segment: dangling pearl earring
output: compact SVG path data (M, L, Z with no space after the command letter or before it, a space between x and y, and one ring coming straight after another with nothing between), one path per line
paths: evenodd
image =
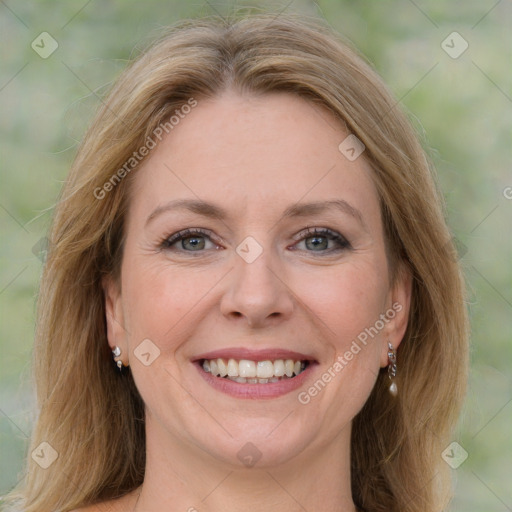
M389 359L388 368L388 376L391 381L391 383L389 387L389 391L393 396L397 396L398 389L395 380L397 369L396 355L396 351L392 344L388 341L388 361Z
M114 359L119 370L120 372L122 369L123 364L122 361L120 359L116 361L117 360L115 359L121 355L121 351L120 347L116 346L115 346L113 351L112 352Z

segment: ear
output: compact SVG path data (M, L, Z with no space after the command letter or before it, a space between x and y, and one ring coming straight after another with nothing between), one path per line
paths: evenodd
M397 270L397 274L394 286L390 289L387 300L387 309L385 315L388 320L383 333L381 359L381 367L386 367L388 364L388 341L397 350L406 332L411 304L412 286L412 274L407 264L401 263Z
M126 355L127 351L126 331L124 327L124 320L121 297L119 286L115 281L111 275L102 278L102 284L105 300L105 308L108 343L112 351L117 345L121 350L121 354L120 358L126 365L127 361Z

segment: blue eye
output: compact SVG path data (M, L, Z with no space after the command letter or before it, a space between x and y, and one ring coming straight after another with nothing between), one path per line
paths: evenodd
M199 252L206 248L207 241L211 242L209 234L207 231L200 229L189 229L176 233L163 241L161 245L163 249L169 249L181 241L181 249L188 252Z
M347 239L338 233L326 228L309 228L300 234L299 242L305 241L305 246L308 250L308 252L317 252L329 253L351 248L351 246ZM330 242L335 242L335 247L329 247Z
M345 237L336 232L326 228L308 228L298 235L298 243L305 242L306 252L325 253L330 253L344 250L352 248L350 244ZM178 232L163 240L160 245L162 249L171 250L171 249L186 252L194 252L198 253L202 252L206 249L214 249L220 247L212 241L210 232L199 228L192 228ZM180 246L176 245L181 242Z

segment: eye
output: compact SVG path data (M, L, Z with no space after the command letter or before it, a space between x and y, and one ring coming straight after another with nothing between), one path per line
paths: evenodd
M294 247L308 252L325 253L332 253L352 248L350 244L344 236L336 232L326 228L308 228L297 235L299 242ZM180 252L202 252L206 249L217 249L220 247L212 241L210 232L200 228L190 228L176 233L164 239L160 244L161 249L172 250ZM298 247L302 243L304 243L305 249Z
M299 239L299 244L304 242L307 252L314 252L331 253L352 248L347 239L342 235L336 232L326 228L308 228L298 235Z
M174 234L162 241L160 245L164 249L170 250L170 249L186 251L187 252L200 252L204 249L216 248L218 246L211 241L209 232L199 228L193 228L191 229L187 229ZM175 249L174 246L180 242L181 242ZM211 247L207 247L208 243L210 243Z

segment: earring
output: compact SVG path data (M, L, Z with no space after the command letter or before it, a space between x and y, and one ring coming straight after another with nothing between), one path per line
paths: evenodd
M123 364L121 360L117 360L115 359L121 355L121 351L120 347L116 346L115 346L113 351L112 352L114 359L114 360L120 372L122 369Z
M396 351L392 344L388 341L388 361L389 359L388 368L388 376L391 381L389 388L389 392L394 396L396 396L398 391L397 386L395 380L397 370Z

